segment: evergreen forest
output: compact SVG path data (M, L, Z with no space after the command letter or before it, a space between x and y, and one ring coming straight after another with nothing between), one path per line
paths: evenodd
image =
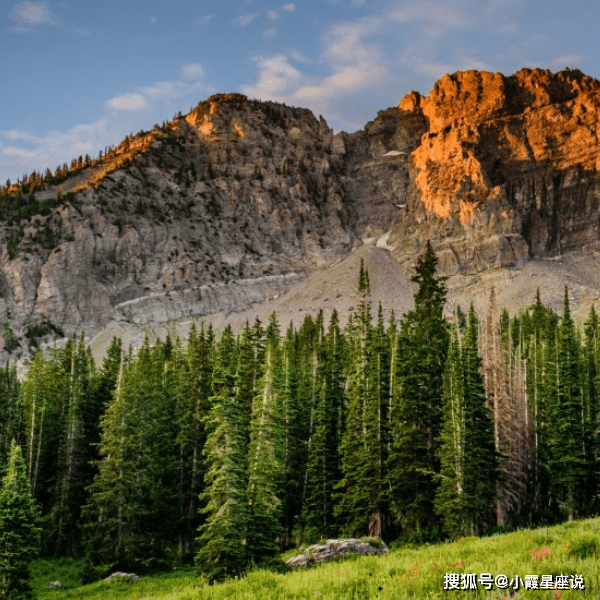
M250 565L276 566L280 552L324 537L363 536L417 543L493 533L504 529L555 523L598 514L600 474L600 318L593 308L581 328L573 321L566 289L562 317L543 305L539 293L531 307L512 317L497 308L493 289L484 315L458 309L452 317L445 316L445 279L436 275L436 257L428 244L412 276L416 286L414 309L385 323L381 307L370 306L368 270L362 265L358 280L359 305L342 331L335 311L326 327L322 314L284 330L274 314L265 325L257 320L235 336L230 327L219 333L201 323L184 343L172 337L143 345L135 355L115 337L102 364L97 366L82 338L69 340L65 348L36 354L23 381L18 380L15 365L0 369L0 477L8 483L15 468L26 479L36 506L29 507L44 555L86 557L91 568L145 572L193 562L210 580L242 575ZM9 522L0 515L0 539Z

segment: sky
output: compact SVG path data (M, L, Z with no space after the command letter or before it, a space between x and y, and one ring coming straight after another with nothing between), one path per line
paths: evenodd
M382 109L396 105L411 89L427 94L436 80L446 73L471 69L496 71L509 75L524 67L560 70L568 66L600 79L600 1L594 0L273 0L168 1L80 0L65 2L24 2L0 4L0 101L0 182L14 181L35 170L43 172L87 153L94 157L108 145L117 145L125 136L171 119L178 112L186 113L199 102L216 93L239 92L255 98L306 107L323 116L335 131L360 129Z

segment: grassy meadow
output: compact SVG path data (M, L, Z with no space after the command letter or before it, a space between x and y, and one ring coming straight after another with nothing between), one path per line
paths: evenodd
M39 560L34 563L32 571L39 600L75 599L80 600L260 600L272 599L341 600L379 599L384 600L461 598L517 599L600 599L600 518L533 530L524 530L483 538L463 538L456 542L416 547L398 547L381 557L355 557L286 574L255 570L239 581L229 581L210 586L197 577L193 569L180 569L144 577L136 584L97 582L81 586L83 562L65 559ZM586 590L557 589L527 590L522 587L485 590L479 582L481 572L507 576L509 581L518 576L524 581L526 575L560 575L583 575ZM477 573L477 590L444 590L445 573ZM48 583L59 579L63 585L62 589L48 590Z

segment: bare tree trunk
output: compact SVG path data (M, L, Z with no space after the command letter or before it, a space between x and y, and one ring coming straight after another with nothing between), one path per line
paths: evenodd
M520 351L516 352L513 363L509 365L501 337L495 289L491 288L485 327L482 338L483 372L489 407L493 417L496 450L504 455L503 466L507 480L497 484L496 517L498 525L505 525L508 513L521 507L524 497L526 484L529 449L529 423L523 366L520 356ZM509 378L509 368L513 376Z

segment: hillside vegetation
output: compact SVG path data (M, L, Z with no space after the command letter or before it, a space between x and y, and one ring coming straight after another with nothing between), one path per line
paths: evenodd
M380 305L374 323L371 314L369 270L361 263L358 278L359 304L343 331L334 312L327 329L322 314L282 333L275 313L266 328L258 321L235 337L231 329L193 328L185 346L176 338L145 342L136 355L115 338L100 369L96 369L89 346L75 340L45 358L40 350L21 383L14 368L0 370L0 468L5 472L3 492L6 497L17 465L20 479L42 515L32 519L41 530L42 556L85 558L85 580L93 581L116 569L145 574L194 564L208 583L244 576L256 566L281 571L280 553L328 537L369 536L416 545L490 534L510 528L546 525L596 516L599 510L600 404L600 320L593 308L580 331L571 316L567 289L561 318L538 298L532 307L513 318L497 309L493 289L485 318L457 309L451 319L444 315L445 279L435 275L437 258L428 244L412 279L416 287L413 310L385 325ZM0 513L0 535L12 535ZM532 558L545 558L550 550L543 545ZM584 552L596 552L596 542L584 542Z
M483 538L462 538L454 543L403 547L391 551L387 556L352 558L293 573L277 574L270 571L256 570L239 580L209 586L191 570L179 570L143 577L138 584L109 584L102 581L81 587L81 564L72 561L40 560L34 565L35 584L40 600L300 600L366 600L370 599L387 600L459 598L474 600L480 598L556 599L597 598L600 590L600 519L569 522L555 527L519 531ZM570 589L572 576L582 576L585 590L559 589L529 590L520 583L517 591L510 582L533 574L544 575L567 575ZM477 590L444 591L445 573L477 574ZM478 582L480 573L490 573L494 578L503 573L508 579L508 588L500 589L494 585L489 592ZM64 586L58 590L47 590L48 582L60 579Z

